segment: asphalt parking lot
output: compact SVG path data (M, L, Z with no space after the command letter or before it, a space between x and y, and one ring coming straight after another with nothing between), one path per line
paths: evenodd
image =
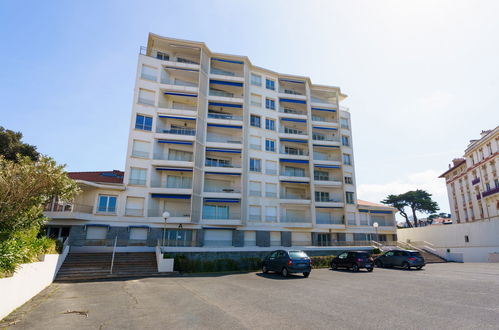
M447 264L428 264L424 270L375 269L372 273L364 272L334 271L327 269L314 270L308 279L296 275L285 279L276 274L247 273L241 274L213 274L201 276L182 276L170 278L153 278L77 283L54 283L31 301L24 305L2 322L4 326L11 322L10 329L167 329L206 328L211 329L280 328L395 329L499 329L499 264Z

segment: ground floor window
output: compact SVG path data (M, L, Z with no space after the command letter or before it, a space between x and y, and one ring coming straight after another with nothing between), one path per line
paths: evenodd
M328 233L319 233L318 236L318 243L317 241L318 246L330 246L331 244L331 235Z

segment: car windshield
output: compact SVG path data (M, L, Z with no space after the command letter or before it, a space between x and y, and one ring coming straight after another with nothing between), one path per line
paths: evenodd
M369 254L365 253L359 253L356 255L360 258L368 258L369 256Z
M301 251L289 251L289 256L292 258L307 258L308 256L305 252Z
M408 253L412 256L416 256L420 257L421 256L419 252L410 252Z

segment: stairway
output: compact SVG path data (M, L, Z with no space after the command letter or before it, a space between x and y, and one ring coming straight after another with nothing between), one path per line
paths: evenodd
M424 250L419 250L420 254L424 257L426 264L431 263L443 263L447 262L447 261L439 256L432 253L428 252Z
M397 246L400 248L408 250L415 250L419 252L424 258L426 263L444 263L448 261L439 256L435 253L431 252L432 247L427 245L429 245L432 243L424 242L415 242L412 244L407 243L403 242L397 242ZM425 243L427 244L422 244ZM415 245L418 244L417 246Z
M167 274L163 273L157 273L156 253L136 253L129 252L125 253L115 253L115 256L112 275L110 271L112 257L112 253L69 253L59 271L55 281L80 281L102 279L133 277L163 276Z

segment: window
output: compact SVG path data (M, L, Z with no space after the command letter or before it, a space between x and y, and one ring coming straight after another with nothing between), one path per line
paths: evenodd
M92 226L88 226L86 230L86 239L89 240L95 239L100 240L106 239L107 234L108 230L108 227Z
M289 166L285 166L284 169L284 173L283 175L287 176L300 177L304 177L305 175L305 169L296 167Z
M203 205L203 219L229 219L229 206L223 205Z
M345 176L344 178L345 180L345 184L353 184L353 178L349 176Z
M315 201L320 202L327 202L331 201L331 200L329 192L327 192L315 191Z
M260 116L252 115L250 117L250 125L254 127L261 127L261 120Z
M134 185L145 185L146 183L146 179L147 171L146 169L138 168L133 168L132 166L130 174L129 183L129 184Z
M150 131L152 130L152 117L145 116L137 114L136 117L135 129Z
M255 172L261 172L261 160L259 159L254 158L250 158L250 171Z
M275 81L271 79L268 79L267 77L266 82L266 88L271 90L275 90Z
M349 154L343 154L343 164L347 165L351 165L351 158Z
M261 196L261 182L257 181L250 181L250 190L249 195L252 196Z
M257 94L251 94L250 102L252 106L260 107L262 106L261 101L261 96Z
M314 180L321 181L329 181L329 176L328 172L324 171L314 170Z
M359 213L360 221L360 225L364 225L365 226L369 225L368 220L369 222L369 213L365 212L361 212Z
M156 68L145 65L142 65L141 78L144 79L154 81L158 80L157 79L157 74L158 70Z
M132 240L143 240L141 241L147 240L148 232L148 228L130 228L129 239Z
M266 162L266 169L265 173L268 175L276 175L277 173L277 162L268 160Z
M251 85L257 86L261 87L262 83L262 77L260 75L254 74L252 72L251 77Z
M175 188L188 189L192 188L192 179L193 178L184 176L168 175L167 178L166 188Z
M194 153L185 151L173 149L169 149L168 154L168 160L190 161L192 161L192 156L193 154Z
M143 216L143 214L144 198L138 197L127 197L126 202L126 204L125 215L130 216Z
M161 52L158 51L156 55L156 58L162 60L168 61L170 59L168 54Z
M249 211L249 216L250 220L255 220L260 221L261 219L261 206L251 205L250 204Z
M98 207L97 211L100 213L115 213L116 211L116 206L117 198L116 196L100 195L99 196L98 203Z
M275 110L275 101L274 99L266 98L266 108L268 109Z
M347 213L347 221L348 225L354 225L356 224L355 213Z
M143 89L139 89L138 103L148 105L154 106L155 102L155 93L156 92Z
M256 150L261 150L261 137L257 136L250 136L250 148Z
M151 143L142 141L136 140L133 141L132 152L132 156L135 157L145 158L149 158L149 148L150 144Z
M344 146L348 146L350 145L349 141L349 137L347 136L342 136L342 145Z
M266 126L264 127L268 130L276 131L275 130L275 120L273 119L266 118L265 124Z
M273 222L277 221L277 207L272 206L269 206L265 207L265 220L268 221Z
M347 204L355 204L354 199L354 193L352 192L346 192L346 200Z
M266 183L265 185L266 191L265 196L268 197L277 197L277 184L273 183Z
M265 144L265 149L266 151L275 152L275 142L274 140L266 139Z
M469 243L469 237L470 236L466 235L463 237L465 238L465 242L468 243Z
M349 129L349 122L347 118L340 118L340 122L341 128L348 129Z

